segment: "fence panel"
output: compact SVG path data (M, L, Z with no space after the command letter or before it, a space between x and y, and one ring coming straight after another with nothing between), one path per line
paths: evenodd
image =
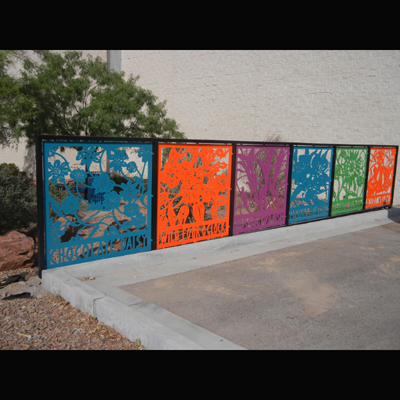
M333 147L314 147L294 146L293 152L290 196L289 219L289 224L325 217L329 215L329 205L331 185Z
M232 146L224 145L207 145L183 144L159 144L158 199L157 206L158 210L157 229L157 248L163 248L218 237L227 236L229 232L229 218Z
M151 210L152 144L112 143L94 142L89 143L57 142L43 142L44 160L44 187L46 267L51 268L99 259L145 251L151 249ZM67 150L68 156L61 149Z
M38 135L36 148L38 208L38 261L40 270L156 249L275 227L294 224L354 212L363 212L386 206L392 207L398 146L244 142L233 141L228 144L217 141L172 139L78 138Z
M233 230L233 234L237 234L282 225L286 223L286 198L288 174L288 165L290 153L288 146L261 146L237 145L234 205Z
M378 148L372 147L370 150L369 167L367 185L366 203L365 208L370 208L383 206L392 204L394 170L396 158L396 148Z
M364 206L364 195L366 179L367 160L368 148L366 147L359 148L347 147L338 147L336 151L333 197L332 202L332 215L334 215L362 210Z

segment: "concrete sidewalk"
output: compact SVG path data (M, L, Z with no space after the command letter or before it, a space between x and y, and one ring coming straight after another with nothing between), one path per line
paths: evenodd
M393 208L252 233L217 239L138 254L42 271L43 289L66 298L73 306L92 315L133 341L140 338L143 345L149 349L394 349L400 349L400 208Z

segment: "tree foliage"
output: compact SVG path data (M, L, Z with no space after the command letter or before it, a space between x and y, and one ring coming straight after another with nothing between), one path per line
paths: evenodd
M37 211L36 188L30 184L29 178L26 176L25 172L21 172L15 164L8 164L4 163L0 165L0 236L13 229L18 230L31 228L37 221Z
M20 121L25 119L34 113L33 105L35 103L21 91L21 82L14 75L9 73L10 68L14 65L16 61L26 59L27 57L26 52L20 50L16 51L10 50L1 50L0 53L0 143L4 145L8 145L18 140L21 136L20 125Z
M117 137L185 138L184 133L180 132L175 120L167 117L166 102L160 102L152 92L137 85L138 77L130 76L126 79L124 74L109 70L107 63L98 58L82 57L82 52L68 51L63 54L49 51L35 51L40 58L38 62L22 53L2 50L0 56L0 142L7 145L23 136L28 137L28 145L32 145L37 134L76 136L74 135ZM23 62L18 78L8 73L10 64L18 55Z

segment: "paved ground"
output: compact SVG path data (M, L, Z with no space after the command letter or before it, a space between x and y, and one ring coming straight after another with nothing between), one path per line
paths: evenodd
M137 255L116 258L112 266L109 260L56 269L42 272L45 288L55 294L60 294L75 306L93 315L132 340L139 336L148 349L335 349L400 349L400 225L399 212L389 214L385 209L377 212L339 218L234 237L215 240Z
M192 271L121 287L128 292L160 307L248 349L400 349L400 223L391 223L382 226L291 247Z

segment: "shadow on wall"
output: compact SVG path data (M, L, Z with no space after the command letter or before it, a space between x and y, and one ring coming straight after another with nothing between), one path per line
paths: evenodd
M31 146L26 148L24 158L24 162L23 169L30 178L35 180L36 178L36 159L35 146Z

